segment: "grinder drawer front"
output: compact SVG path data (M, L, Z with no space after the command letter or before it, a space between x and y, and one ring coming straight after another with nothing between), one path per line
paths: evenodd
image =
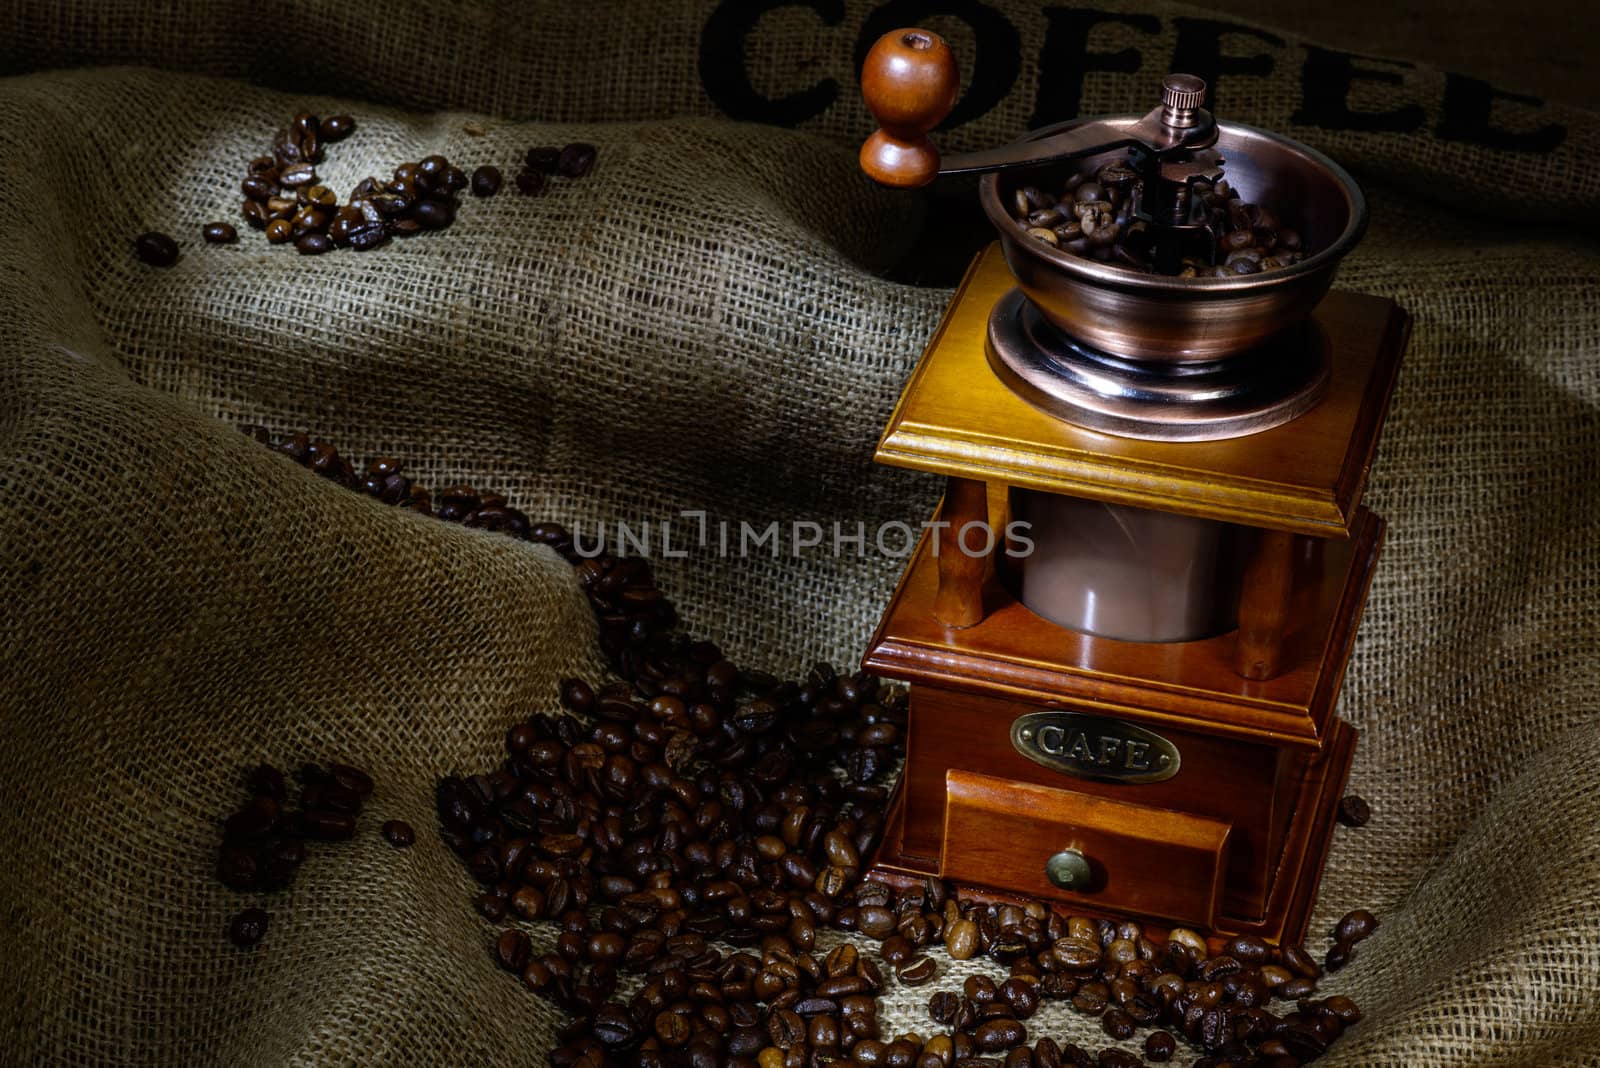
M1221 900L1230 824L1204 817L954 769L946 773L947 804L941 862L941 876L958 882L1004 888L1029 895L1209 928L1214 925ZM1051 879L1051 873L1072 887L1066 890Z

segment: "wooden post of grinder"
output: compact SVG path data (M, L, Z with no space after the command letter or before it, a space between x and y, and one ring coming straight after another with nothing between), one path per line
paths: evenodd
M951 476L948 480L946 492L939 516L949 526L936 530L938 551L938 583L933 609L934 617L945 626L964 628L978 624L984 618L983 591L989 553L973 555L963 546L962 531L970 524L988 525L987 485L981 481ZM984 536L992 553L995 536L993 530L985 529Z
M1239 623L1235 670L1242 677L1254 680L1270 679L1280 673L1282 652L1293 591L1295 535L1285 531L1263 530L1244 571L1238 613Z

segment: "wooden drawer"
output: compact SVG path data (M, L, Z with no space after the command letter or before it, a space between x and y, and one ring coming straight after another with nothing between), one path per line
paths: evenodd
M947 798L941 868L943 878L989 886L1003 886L1034 896L1209 928L1214 925L1221 899L1230 825L1214 819L953 769L946 773ZM1063 891L1045 877L1046 862L1054 853L1074 848L1088 858L1094 879L1085 892Z

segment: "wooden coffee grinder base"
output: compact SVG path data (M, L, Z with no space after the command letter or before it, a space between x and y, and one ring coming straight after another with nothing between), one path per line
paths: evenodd
M872 873L893 883L938 876L982 897L1046 899L1073 913L1139 918L1159 927L1183 925L1221 936L1252 934L1274 943L1303 940L1353 756L1357 732L1333 712L1383 535L1383 520L1358 504L1409 330L1409 319L1390 301L1332 292L1312 318L1331 360L1327 394L1304 415L1246 438L1200 443L1127 439L1083 429L1032 406L995 375L985 351L988 314L1013 282L994 248L977 259L902 396L876 454L881 462L939 472L949 481L937 518L951 532L978 521L1004 531L1017 488L1221 521L1241 530L1247 558L1238 586L1237 629L1192 641L1136 642L1097 636L1049 622L1022 603L1002 543L985 557L935 548L930 534L919 543L863 660L868 671L910 683L907 756Z

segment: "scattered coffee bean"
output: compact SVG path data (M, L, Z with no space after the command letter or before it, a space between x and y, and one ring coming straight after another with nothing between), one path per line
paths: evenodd
M1376 930L1379 924L1375 915L1365 909L1357 909L1348 913L1339 920L1334 929L1333 934L1335 942L1353 944L1368 938Z
M527 170L549 175L556 173L561 155L561 149L553 146L541 146L528 149L525 155L524 165Z
M1157 1030L1147 1036L1144 1043L1145 1057L1153 1063L1162 1063L1171 1059L1175 1053L1177 1046L1175 1038L1168 1032L1164 1030Z
M225 222L212 222L205 225L202 231L203 240L211 244L231 244L237 242L237 232L234 226Z
M515 183L519 194L527 196L535 196L543 192L546 184L546 176L542 171L523 170L516 176Z
M559 154L556 166L556 170L559 175L569 178L580 178L586 176L594 165L597 155L597 150L593 145L582 143L573 143L564 147Z
M164 268L173 266L179 258L180 254L177 244L170 236L159 232L146 232L135 238L134 247L136 256L143 262L150 266Z
M260 942L266 932L269 918L267 913L259 908L247 908L232 917L228 929L228 937L233 944L242 948L251 948Z
M356 123L353 117L341 114L328 117L322 120L319 127L320 139L325 142L335 142L344 139L354 132Z
M500 172L496 167L485 165L475 169L471 176L471 190L474 196L481 197L492 197L499 191L502 180Z
M931 980L937 975L938 969L936 961L930 956L923 955L914 957L896 966L896 978L904 985L913 987L922 985Z
M391 820L384 823L381 830L384 837L389 844L398 849L406 848L412 845L414 841L414 831L409 823L399 820Z
M1369 803L1359 795L1348 794L1341 799L1338 809L1337 816L1338 822L1350 827L1357 828L1366 826L1371 818L1371 811Z

